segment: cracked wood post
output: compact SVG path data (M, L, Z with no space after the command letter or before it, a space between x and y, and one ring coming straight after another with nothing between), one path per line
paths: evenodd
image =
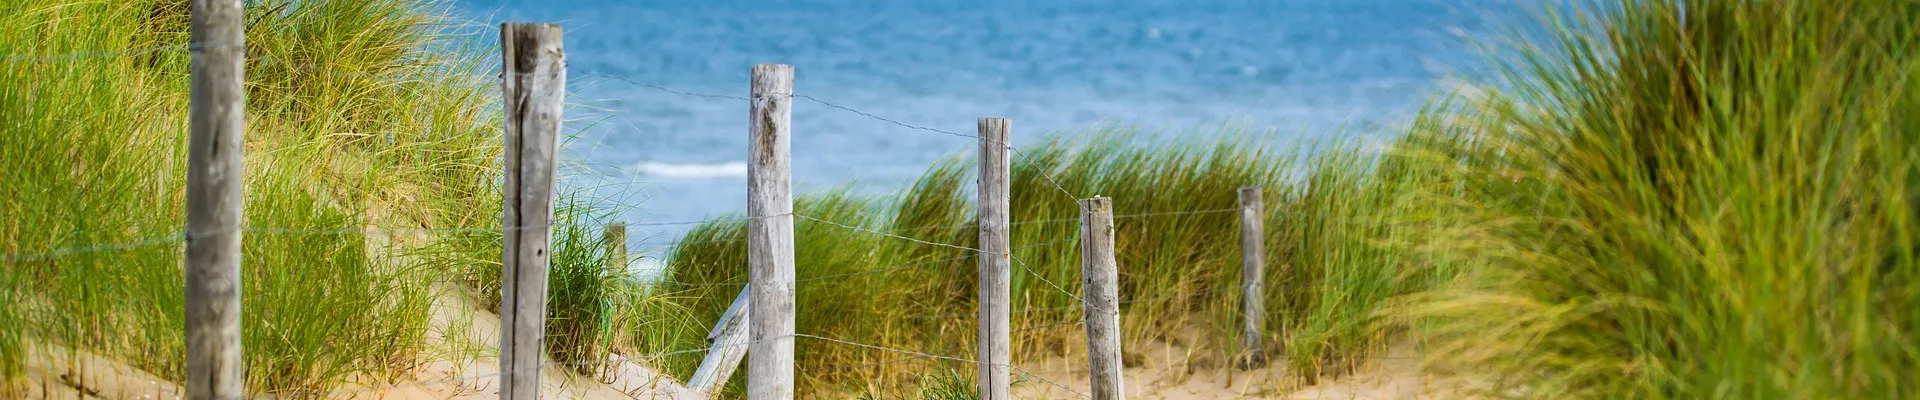
M244 80L244 10L241 0L196 0L191 3L190 120L189 166L187 176L185 273L186 393L188 399L241 399L244 395L241 332L241 264L244 172L243 167L245 97Z
M759 400L788 400L794 397L794 344L795 322L793 208L791 192L790 161L791 108L793 84L793 66L781 64L761 64L753 66L751 71L748 190L748 262L750 271L749 334L752 340L749 347L748 398Z
M979 252L978 257L979 312L978 323L978 392L981 400L1010 400L1010 271L1010 205L1009 184L1010 166L1009 151L1010 121L1003 118L980 118L977 123L979 136L978 215Z
M1244 369L1257 368L1265 364L1263 330L1266 312L1264 284L1264 222L1265 214L1261 188L1257 186L1240 187L1238 194L1240 210L1240 238L1242 254L1242 296L1243 320L1242 353L1240 357L1240 367Z
M1112 208L1110 198L1093 197L1080 200L1082 257L1083 269L1084 317L1088 338L1088 349L1091 396L1093 400L1120 400L1125 398L1122 369L1121 334L1118 308L1117 262L1114 251Z
M565 62L561 27L542 23L503 23L501 27L503 62L502 92L505 111L505 183L503 223L503 257L501 315L502 321L500 398L504 400L536 399L539 395L539 377L544 357L542 352L550 252L556 141L563 119Z

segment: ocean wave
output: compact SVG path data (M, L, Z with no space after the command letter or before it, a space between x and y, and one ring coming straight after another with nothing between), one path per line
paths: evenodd
M665 276L665 271L666 265L658 259L648 257L631 260L627 270L628 275L642 282L651 283L655 283L661 278Z
M722 178L745 177L747 173L747 166L745 162L700 163L688 164L664 163L647 161L635 164L633 170L639 174L678 178Z

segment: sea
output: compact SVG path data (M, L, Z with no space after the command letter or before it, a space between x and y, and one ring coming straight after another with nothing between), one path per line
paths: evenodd
M553 22L563 26L569 74L568 136L562 154L565 187L584 198L621 206L616 217L629 223L635 249L659 248L685 232L685 222L740 214L745 209L749 70L756 63L783 63L795 66L795 92L820 101L798 100L793 104L791 165L796 192L842 189L875 195L902 191L935 162L977 151L973 134L979 116L1011 118L1014 146L1111 127L1152 133L1135 139L1175 142L1236 130L1253 140L1279 144L1334 137L1388 134L1481 58L1466 39L1488 29L1513 1L1473 0L1019 0L930 1L566 0L453 0L453 14L487 28L503 21Z

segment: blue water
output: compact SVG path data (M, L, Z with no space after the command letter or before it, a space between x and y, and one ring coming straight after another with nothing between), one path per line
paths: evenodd
M570 183L636 206L622 218L635 222L692 220L744 210L747 102L674 94L600 76L616 76L686 92L746 96L749 66L758 63L795 64L796 92L905 123L971 134L978 116L1011 117L1017 146L1049 136L1113 124L1169 133L1165 140L1215 131L1229 124L1254 130L1262 141L1363 134L1337 127L1400 123L1440 86L1441 78L1475 59L1457 35L1482 29L1477 15L1499 3L1480 0L1286 0L1252 1L1145 0L972 1L968 2L669 0L459 0L452 4L463 17L490 24L505 20L558 22L565 27L573 106L567 111L578 134L562 156L579 164ZM975 150L973 139L917 131L806 101L795 101L792 167L797 191L846 186L868 193L901 190L935 161ZM685 227L640 228L640 243L670 240Z

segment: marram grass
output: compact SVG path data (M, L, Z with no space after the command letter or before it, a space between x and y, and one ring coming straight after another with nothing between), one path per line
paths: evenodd
M1590 5L1544 18L1557 29L1505 48L1496 82L1448 104L1449 113L1433 115L1407 151L1458 166L1446 171L1455 188L1425 196L1457 199L1439 230L1422 238L1427 257L1469 264L1445 289L1410 298L1438 366L1481 378L1486 395L1533 398L1893 399L1920 396L1920 239L1915 236L1920 206L1920 67L1920 3L1892 0L1830 2L1649 0Z
M283 0L248 3L246 210L242 327L248 392L314 398L349 380L400 380L438 350L424 348L430 306L434 293L436 279L471 283L489 307L498 302L500 246L499 131L491 82L479 77L486 59L450 35L465 28L449 22L438 3L418 0ZM0 383L18 383L34 345L59 345L108 357L175 382L184 379L184 286L181 266L187 112L189 1L181 0L106 2L27 0L0 4L0 136L0 234L0 252L11 255L0 268ZM553 239L547 350L555 360L604 361L635 310L648 305L619 265L613 265L598 232L611 210L562 192ZM141 246L85 248L131 242Z
M1013 327L1017 361L1050 356L1083 356L1070 337L1084 335L1081 324L1077 197L1097 195L1114 198L1125 340L1136 350L1155 341L1179 342L1200 350L1193 363L1209 367L1225 367L1238 350L1240 264L1237 191L1240 186L1265 186L1268 208L1268 301L1276 315L1269 318L1271 339L1288 345L1269 347L1271 357L1298 366L1306 378L1350 369L1361 357L1384 349L1386 334L1373 316L1395 296L1410 292L1420 280L1401 271L1403 259L1375 244L1374 237L1394 235L1402 225L1371 219L1378 214L1411 213L1402 200L1420 177L1339 144L1315 149L1317 156L1268 151L1234 133L1177 145L1135 145L1137 134L1109 129L1021 150L1012 167ZM934 166L906 192L873 199L838 191L802 196L796 207L797 329L799 333L936 354L974 357L977 261L966 247L975 247L971 160L955 159ZM667 257L668 272L658 290L685 308L656 314L653 319L691 319L666 335L637 343L654 351L704 347L704 335L746 280L744 221L725 218L693 229ZM936 361L801 337L796 342L802 391L893 397L927 371L972 371L969 364ZM692 354L663 362L670 372L690 375L701 355ZM959 247L924 244L862 231L880 232Z
M243 246L243 336L248 391L306 396L355 376L392 377L418 364L425 330L429 283L436 275L395 252L409 235L312 234L373 226L385 228L456 227L489 216L485 205L473 206L469 195L486 191L499 133L486 114L485 83L457 70L479 65L425 49L448 27L420 2L396 0L316 0L249 2L248 112L245 169L247 224ZM0 242L0 253L28 256L6 260L0 270L0 380L16 381L28 358L22 343L63 346L105 356L176 382L184 379L184 285L181 268L188 83L188 2L184 0L111 1L20 0L0 3L0 8L0 136ZM99 246L133 242L140 246Z

